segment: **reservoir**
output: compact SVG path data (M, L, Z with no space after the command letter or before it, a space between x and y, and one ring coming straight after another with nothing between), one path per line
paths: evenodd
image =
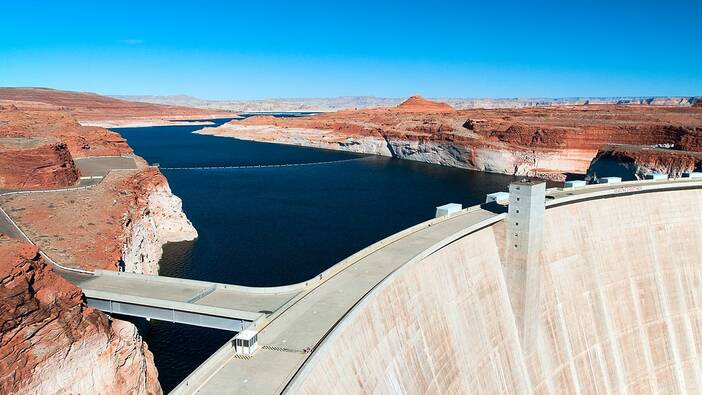
M136 153L152 164L158 163L173 192L183 200L183 209L199 233L198 240L166 245L160 265L160 275L251 286L273 286L290 284L310 279L349 255L389 235L433 217L437 206L447 203L460 203L466 206L482 203L487 193L503 191L514 178L510 176L477 172L396 159L317 149L252 142L228 138L191 134L203 126L178 126L112 129L124 136ZM154 356L163 390L168 392L231 337L234 333L152 320L141 330ZM217 125L228 120L217 120Z

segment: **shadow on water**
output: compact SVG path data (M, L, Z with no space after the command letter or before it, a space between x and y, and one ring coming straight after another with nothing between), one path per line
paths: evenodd
M174 193L183 200L183 209L198 231L200 236L196 241L170 244L165 247L160 271L163 275L251 286L272 286L289 284L307 280L360 249L396 232L433 217L436 206L451 202L466 206L482 203L487 193L504 190L514 177L470 171L374 156L358 161L345 160L364 156L359 154L244 141L234 139L191 134L202 126L180 126L118 129L137 153L151 163L159 162L162 167L227 166L322 162L332 163L296 167L206 170L202 171L163 170ZM163 388L168 392L226 341L232 333L163 322L151 321L143 335L154 354Z

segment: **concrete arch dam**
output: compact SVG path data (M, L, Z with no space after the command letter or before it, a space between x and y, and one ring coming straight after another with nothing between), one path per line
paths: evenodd
M174 321L241 331L254 333L255 350L242 353L232 341L225 344L171 393L286 393L305 394L330 393L685 393L702 391L702 268L702 181L679 179L544 190L543 184L515 183L510 186L508 213L483 205L418 224L354 254L308 282L285 287L253 288L127 274L101 273L73 280L83 287L88 299L104 310L135 306L134 315L171 312Z
M336 327L302 367L286 389L292 393L623 393L699 393L702 389L702 315L702 191L695 189L613 196L548 208L543 219L543 247L533 255L526 268L510 260L509 221L502 221L454 241L434 253L399 270L361 302Z

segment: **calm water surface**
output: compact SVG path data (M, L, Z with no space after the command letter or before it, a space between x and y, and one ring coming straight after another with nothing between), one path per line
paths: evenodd
M183 209L199 233L197 241L166 245L160 269L162 275L253 286L272 286L289 284L307 280L354 252L393 233L432 217L436 206L451 202L473 205L482 202L486 193L503 190L514 177L469 171L394 159L315 149L242 141L230 138L197 135L190 133L203 126L171 126L115 129L125 137L136 152L150 163L159 163L174 193L183 200ZM168 392L234 334L227 332L156 321L151 321L142 332L154 355L163 389ZM174 167L237 166L314 163L332 162L307 166L208 170L166 170Z

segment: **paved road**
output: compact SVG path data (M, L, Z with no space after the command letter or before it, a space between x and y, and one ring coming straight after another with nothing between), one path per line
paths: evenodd
M106 176L110 170L117 169L123 170L128 169L137 169L137 166L133 157L89 157L85 158L78 158L73 160L78 167L83 177L98 176Z
M0 233L19 240L24 240L20 233L9 220L3 212L0 212Z
M200 393L258 393L262 394L279 393L290 377L309 355L304 350L314 348L335 325L361 298L390 274L421 254L428 254L447 237L458 237L475 229L497 221L505 216L481 209L478 209L416 231L362 258L318 286L309 290L297 297L293 304L275 318L259 334L259 345L263 347L250 359L233 358L233 353L220 369L200 389Z
M254 320L262 315L269 314L275 311L302 291L302 288L252 288L160 276L154 276L106 271L96 271L96 275L92 276L71 275L68 279L82 289L87 296L116 301L141 304L147 301L151 301L150 305L169 308L182 306L181 303L192 305L188 311L206 311L208 307L233 311L229 316L235 317L238 311L243 313L238 318Z
M28 194L39 193L48 193L60 191L65 191L73 189L80 189L99 184L106 175L112 170L128 170L137 169L137 165L133 157L90 157L88 158L80 158L73 160L80 170L83 177L97 177L89 179L80 179L79 184L67 187L39 190L0 189L0 196L7 194L24 193ZM18 230L9 220L4 213L0 212L0 233L25 241Z

